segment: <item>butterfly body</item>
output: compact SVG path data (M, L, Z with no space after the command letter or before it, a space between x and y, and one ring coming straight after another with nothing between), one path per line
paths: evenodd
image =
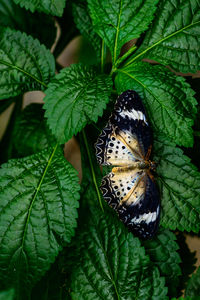
M105 199L111 207L116 210L120 218L129 229L136 235L144 239L151 238L155 233L157 229L159 220L160 208L159 194L156 187L153 176L151 172L155 170L155 163L149 160L152 146L152 132L147 120L145 111L141 99L135 91L129 90L119 96L115 105L114 111L111 116L106 127L103 130L96 143L96 153L98 162L102 165L113 165L112 172L105 176L102 181L101 190Z

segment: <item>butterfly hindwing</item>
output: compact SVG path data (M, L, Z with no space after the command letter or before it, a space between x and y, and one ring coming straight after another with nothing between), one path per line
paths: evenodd
M119 217L128 228L136 235L144 239L151 238L155 233L157 229L159 220L160 210L159 196L156 185L149 175L147 171L138 169L133 170L129 169L122 167L124 168L113 168L112 172L103 178L101 188L104 197L108 204L117 211Z
M140 169L130 170L129 168L123 167L117 167L112 169L112 172L111 172L102 179L101 191L102 191L104 197L110 206L117 210L120 204L124 202L125 201L131 201L133 202L143 196L144 189L140 188L140 192L136 195L137 197L132 198L131 192L135 189L138 184L141 187L141 184L139 184L140 179L145 175L144 171L138 170Z

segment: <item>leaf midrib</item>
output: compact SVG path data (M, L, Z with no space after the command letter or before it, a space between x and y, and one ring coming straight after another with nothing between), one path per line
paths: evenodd
M117 56L116 58L117 51L117 47L118 43L119 32L120 20L122 12L122 0L120 0L120 10L118 16L116 31L115 43L114 48L114 53L113 64L115 65L116 60Z
M157 46L168 39L180 33L186 29L192 27L192 26L197 24L200 23L200 21L199 21L192 23L184 27L177 31L176 31L160 40L155 43L137 55L132 59L125 64L124 66L128 66L129 65L139 58L140 57L142 56L153 48Z
M47 87L47 86L44 82L39 80L38 78L31 74L19 67L11 64L2 60L0 60L0 64L6 65L7 66L13 69L15 69L19 71L29 77L33 79L37 82L44 86L46 89Z
M34 196L31 202L30 206L28 210L28 214L25 222L23 238L22 237L21 249L23 249L25 241L25 238L27 233L29 221L33 206L34 203L40 190L41 186L46 175L48 169L51 163L56 151L58 144L56 144L56 145L53 149L43 173L41 178L36 189Z

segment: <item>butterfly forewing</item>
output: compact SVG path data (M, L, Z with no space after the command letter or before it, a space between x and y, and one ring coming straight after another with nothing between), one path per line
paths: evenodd
M140 156L145 157L147 154L148 150L152 143L152 132L150 127L147 121L145 110L140 97L135 91L128 90L120 95L117 100L115 105L114 110L110 118L110 121L113 126L116 127L116 131L121 131L125 133L128 132L130 136L132 136L137 140L140 151Z
M116 128L109 122L102 132L97 141L96 146L96 154L98 162L102 165L109 165L126 166L130 164L131 162L141 160L142 158L140 149L139 144L137 138L133 136L130 132L126 131L125 132L121 131L117 128Z

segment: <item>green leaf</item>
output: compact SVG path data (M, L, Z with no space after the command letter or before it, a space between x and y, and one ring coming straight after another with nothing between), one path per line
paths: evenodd
M200 298L200 266L194 274L193 274L188 283L186 288L185 293L186 297L190 297L191 300L199 300Z
M74 230L76 226L77 211L79 195L78 193L79 189L77 172L74 169L65 159L60 152L56 152L56 147L53 149L45 150L39 154L16 160L11 160L6 164L2 165L0 172L0 196L1 200L0 205L0 280L6 284L15 286L19 299L28 299L28 295L32 286L42 277L62 248L63 243L69 242L74 234Z
M88 10L87 3L85 2L80 1L78 2L73 3L73 14L76 25L82 35L90 42L94 49L98 58L100 58L101 46L101 40L94 30L90 16Z
M46 96L44 99L45 103L44 107L46 110L45 116L48 118L47 122L53 133L62 144L78 132L88 123L92 121L96 122L99 116L101 116L109 100L109 96L111 92L112 85L112 81L110 77L104 74L98 75L94 68L81 65L82 64L76 64L62 70L48 86L48 88L45 92Z
M1 291L0 294L0 300L14 300L14 289L9 289L11 290Z
M158 234L151 240L143 242L146 252L150 257L151 261L157 266L162 276L164 276L166 280L166 284L168 287L170 296L177 296L177 287L179 283L179 278L181 274L180 264L181 260L179 255L177 251L179 247L176 241L176 237L174 233L173 233L168 230L163 230L158 232Z
M13 0L0 0L0 26L8 27L25 32L40 40L40 42L45 44L47 47L51 47L55 40L56 36L56 31L55 22L53 17L40 13L34 13L29 12L25 9L22 8L14 3Z
M78 265L74 265L72 272L72 283L71 287L72 291L71 295L73 300L82 299L86 300L101 299L119 299L123 300L140 299L144 300L149 299L168 299L166 296L167 290L164 286L164 278L160 277L158 269L150 266L149 258L145 254L145 250L141 245L139 239L134 237L132 233L128 233L124 226L109 210L104 214L100 215L100 212L94 210L92 218L87 209L87 221L85 220L86 225L82 229L77 243L80 243L80 247L79 254L77 258Z
M135 38L137 38L147 29L153 18L153 15L156 9L156 5L159 0L137 0L133 1L129 0L115 0L117 1L107 0L100 1L98 0L88 0L89 7L95 30L105 42L111 51L112 58L114 65L120 53L122 46L127 42Z
M24 7L31 10L31 12L37 11L41 11L46 13L47 14L51 14L55 16L62 16L66 1L64 0L31 0L33 1L25 0L14 0L16 4L18 4L22 7Z
M46 49L44 45L40 45L39 41L34 39L30 36L28 36L24 33L17 32L8 28L0 31L0 75L1 73L0 82L0 99L2 99L15 96L29 90L37 90L44 89L49 81L54 75L55 71L55 62L53 57L49 50Z
M135 90L140 94L145 106L155 134L163 134L178 144L188 147L193 145L193 136L192 127L194 123L194 120L197 109L196 108L197 102L193 96L194 92L190 87L183 77L178 77L165 68L158 65L154 66L144 62L139 62L139 63L120 69L115 81L118 92L123 92L124 90L131 89Z
M200 174L195 166L190 163L190 159L184 155L182 150L175 147L175 144L171 143L164 138L161 138L155 141L153 147L155 153L154 154L153 159L158 163L156 171L158 176L157 181L160 189L162 213L161 219L161 223L163 226L174 230L175 229L198 232L200 228Z
M51 266L50 270L48 270L44 277L35 285L31 293L31 300L67 300L68 298L67 299L68 294L66 290L65 269L63 272L63 267L61 272L61 269L58 262L58 259L56 259L55 263ZM69 248L66 248L66 253L68 249ZM58 255L60 256L62 252Z
M190 72L196 72L200 67L200 50L199 46L200 42L200 5L199 1L193 0L160 0L156 16L151 27L147 33L145 38L135 57L130 60L128 64L138 59L146 58L155 60L163 64L171 66L175 70L180 71L185 73Z
M13 137L13 141L15 148L16 153L17 151L17 156L27 156L41 151L48 147L52 147L55 143L55 139L51 134L46 124L46 120L44 118L44 111L42 108L42 104L33 103L26 107L21 114L17 118L14 130Z

